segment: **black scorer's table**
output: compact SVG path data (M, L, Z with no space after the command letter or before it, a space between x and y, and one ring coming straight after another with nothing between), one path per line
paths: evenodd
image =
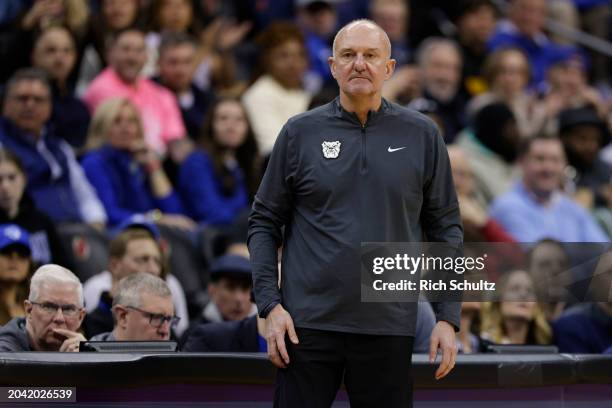
M49 403L48 406L135 406L264 407L271 406L274 390L275 369L264 354L232 353L104 354L94 353L0 353L0 387L43 387L55 386L76 387L77 403ZM517 407L612 408L612 355L524 354L500 354L459 355L454 370L443 380L435 381L434 374L437 364L431 365L426 354L414 354L413 369L415 407L488 407L503 408ZM340 407L348 406L347 394L341 390L334 405Z

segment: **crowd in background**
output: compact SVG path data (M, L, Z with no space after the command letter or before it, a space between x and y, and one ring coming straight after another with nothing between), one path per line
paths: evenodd
M246 242L246 219L276 137L288 118L332 101L339 93L328 67L334 35L344 23L369 17L388 33L397 69L382 91L386 99L427 115L434 121L447 144L467 242L532 243L523 263L514 266L498 281L502 302L464 302L458 344L463 353L484 351L489 344L556 344L562 352L601 353L612 347L612 300L609 292L594 297L598 301L581 304L560 300L562 288L572 282L570 256L562 243L608 243L612 234L612 81L610 56L584 45L555 26L580 30L608 42L612 40L612 6L608 0L462 0L457 2L404 0L5 0L0 3L0 81L3 98L0 132L0 321L0 351L4 335L31 349L70 351L81 340L178 339L187 351L265 351L264 328L251 297L252 282ZM80 270L73 260L79 246L61 241L66 226L76 224L107 237L103 269ZM205 261L192 271L171 265L168 244L180 240ZM430 304L419 305L419 328L424 350L435 319ZM604 252L595 268L603 288L612 288L610 252ZM535 302L536 293L558 287L554 302ZM213 251L203 250L203 238L216 234L222 238ZM74 293L59 293L61 282L74 284Z

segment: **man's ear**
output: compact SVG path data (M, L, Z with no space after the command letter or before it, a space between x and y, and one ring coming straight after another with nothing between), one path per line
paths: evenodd
M396 64L396 60L394 59L389 59L386 64L386 71L385 80L390 79L393 74L395 70Z
M331 72L333 78L336 78L335 69L335 65L333 56L330 56L328 59L328 64L330 68L330 72Z
M112 311L115 318L116 324L117 326L125 329L127 325L127 312L128 314L127 308L126 308L121 305L116 305L112 307Z
M24 300L24 309L26 316L26 318L29 318L31 314L33 307L33 305L28 299Z

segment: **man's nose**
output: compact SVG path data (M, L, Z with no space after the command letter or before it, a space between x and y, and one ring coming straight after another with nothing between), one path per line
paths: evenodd
M61 308L58 308L58 309L54 315L53 317L53 321L58 322L64 322L66 321L65 317Z
M158 328L157 333L161 336L165 338L169 336L171 323L169 321L165 320L164 321L160 327Z
M354 67L356 70L361 71L365 69L365 59L363 55L358 54L355 58Z
M37 104L36 103L34 98L27 98L24 103L24 107L29 110L35 108Z

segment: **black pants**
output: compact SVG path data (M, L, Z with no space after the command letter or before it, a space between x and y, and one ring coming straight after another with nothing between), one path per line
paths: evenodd
M414 338L407 336L387 336L356 334L297 328L299 344L295 346L286 338L290 360L288 367L277 371L274 408L322 408L331 406L343 379L352 408L367 408L372 407L399 408L412 407L412 388L411 365L413 342Z

